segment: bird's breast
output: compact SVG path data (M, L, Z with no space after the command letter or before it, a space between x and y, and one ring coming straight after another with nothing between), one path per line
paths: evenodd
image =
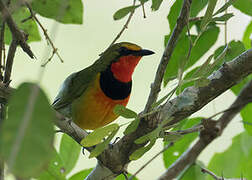
M125 83L120 85L112 79L106 74L102 73L98 73L94 81L91 82L89 86L81 96L73 102L72 107L72 111L73 121L83 129L90 129L92 130L104 126L109 123L113 121L118 117L113 111L114 107L119 104L126 106L128 102L130 95L131 87L131 83L127 85Z

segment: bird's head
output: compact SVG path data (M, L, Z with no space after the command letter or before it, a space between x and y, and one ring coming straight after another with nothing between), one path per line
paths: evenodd
M136 66L142 57L145 56L154 54L154 52L150 50L144 49L143 49L139 46L135 44L127 42L122 42L113 45L106 51L111 52L109 53L113 52L117 54L110 63L108 69L109 67L111 71L116 79L122 82L130 82L132 78L132 75Z

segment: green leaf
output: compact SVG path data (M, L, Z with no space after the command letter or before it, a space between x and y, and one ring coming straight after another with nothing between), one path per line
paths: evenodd
M77 173L73 175L68 179L70 180L77 180L84 179L90 174L93 169L94 168L89 168L91 169L87 169L80 171Z
M202 87L207 86L210 82L210 80L204 77L205 78L202 78L196 81L195 84L196 87Z
M227 62L232 60L246 50L242 42L240 41L236 41L232 40L232 41L228 43L228 48L224 58L224 61ZM226 46L222 46L218 48L214 53L214 56L216 60L218 56L224 51L225 47ZM221 60L218 65L217 65L215 69L219 68L222 63Z
M167 134L169 135L165 135L163 138L164 141L173 142L177 141L183 137L183 135L177 134Z
M71 176L68 180L77 180L84 179L91 173L94 168L89 168L91 169L87 169L80 171L77 173ZM125 179L124 175L120 174L122 175L117 176L115 180L125 180ZM127 175L128 178L132 176L129 172ZM138 180L135 176L132 180Z
M115 110L113 110L116 115L121 116L128 119L133 118L137 118L137 113L129 109L122 105L117 104L114 109Z
M61 180L66 180L65 174L66 176L66 172L65 163L64 165L63 161L60 156L54 148L54 150L53 158L50 162L46 169L38 178L38 180L56 180L54 179Z
M210 21L211 21L213 13L214 10L217 2L217 0L209 0L208 2L208 6L205 14L201 22L200 29L204 30Z
M252 75L249 75L236 85L231 88L231 90L237 97L238 95L246 83L247 84L251 79L252 81Z
M139 7L141 5L138 5L134 6L130 6L120 9L114 13L116 14L113 15L113 19L115 20L119 20L126 16L128 14L132 11Z
M45 166L47 166L52 157L53 149L54 128L53 121L55 117L54 112L51 107L48 99L43 91L36 84L30 83L23 83L13 93L9 101L7 118L3 121L0 132L0 158L5 160L8 166L8 170L18 177L27 178L39 175Z
M96 157L102 153L108 146L108 145L113 138L115 136L119 129L119 125L118 128L112 132L111 133L106 140L105 140L101 143L95 146L95 149L91 151L90 156L89 154L89 158Z
M41 39L38 28L36 24L33 20L28 20L24 22L21 21L23 20L30 16L30 12L24 7L18 9L12 13L12 16L17 25L19 29L23 30L25 33L29 35L28 38L27 42L40 41ZM12 40L12 36L11 31L10 31L8 26L6 24L5 26L5 35L4 39L6 44L10 44L11 40ZM12 6L14 6L13 3ZM2 23L2 20L1 21Z
M244 121L247 123L243 123L245 129L251 136L252 134L252 126L248 123L252 123L252 118L251 120L252 114L252 105L251 103L249 104L244 108L242 109L240 113L241 113L242 119L242 121Z
M142 157L146 152L150 150L155 143L156 140L151 140L148 144L138 149L131 154L129 158L131 160L136 160Z
M251 12L252 7L252 3L251 0L236 0L233 4L233 6L242 12L250 16L252 16L252 10Z
M201 0L199 1L192 1L190 12L190 17L196 17L201 10L207 5L208 1L209 0Z
M68 174L74 167L79 157L80 152L81 148L81 146L79 144L66 134L63 134L62 138L61 139L60 148L59 152L60 156L62 159L64 163L65 169L66 174Z
M81 0L63 0L65 1L59 0L33 0L31 4L32 8L34 11L42 16L53 19L59 22L66 24L82 24L83 22L83 5Z
M177 95L181 92L186 88L190 86L194 86L194 81L191 81L191 80L199 69L199 67L197 67L193 69L187 73L186 74L184 77L183 81L184 81L180 87L180 89L177 89L176 92Z
M175 145L176 146L172 146L166 150L163 154L163 158L166 169L167 168L183 153L196 138L199 135L196 133L192 133L190 134L184 135L184 137L176 142ZM183 125L174 129L174 131L182 129L187 129L192 127L200 122L202 118L193 118L189 119L186 119L180 122ZM165 141L164 146L164 147L169 143Z
M243 178L252 179L252 172L248 170L251 169L252 165L252 136L250 136L245 132L242 133L234 137L232 141L232 144L228 149L221 153L216 153L211 160L208 166L208 169L213 172L217 175L220 176L224 173L225 178L237 178L241 177L241 173ZM208 176L207 180L208 179L213 179Z
M236 0L229 0L228 2L224 4L221 8L216 11L217 12L213 14L215 15L212 16L214 16L225 11L228 7L232 5Z
M243 38L242 40L246 49L250 49L251 48L252 40L252 20L249 25L247 27L244 33Z
M158 126L156 129L145 135L139 138L134 141L136 144L142 144L148 141L157 139L159 136L159 134L162 128L161 126Z
M117 176L115 180L125 180L125 176L122 174L118 176ZM133 175L129 173L127 175L128 179ZM138 180L138 178L134 177L133 176L132 180Z
M119 125L115 123L114 124L106 125L108 126L98 128L96 129L81 141L81 145L85 147L90 147L95 145L101 142L102 142L103 139L107 136L108 136L115 131L117 131L119 129Z
M204 75L208 73L205 72L208 71L210 64L211 61L214 55L210 55L206 61L200 66L197 68L197 71L194 71L196 72L192 74L193 79L195 77L204 77Z
M197 161L195 165L195 163L190 166L183 174L179 179L182 180L205 180L207 176L206 173L202 173L201 171L201 167L204 167L204 164L198 161ZM200 166L197 164L200 163Z
M164 0L152 0L152 4L151 9L154 11L158 10L160 6L163 1Z
M176 0L173 4L167 17L169 24L170 32L172 32L176 24L178 16L179 16L180 10L181 10L183 1L181 0ZM167 38L166 36L165 39ZM166 42L165 44L167 44Z
M127 127L124 132L124 135L127 135L135 131L137 128L139 124L140 120L140 118L137 118L131 122Z
M219 33L219 28L215 26L210 26L206 31L202 33L194 47L193 47L191 51L191 55L187 64L187 65L184 70L188 69L190 67L194 64L212 47L216 41L218 37ZM188 37L186 35L179 37L179 39L172 55L169 63L166 70L164 78L164 85L165 85L173 78L177 75L177 72L179 68L179 64L182 59L185 59L189 49L189 41ZM196 40L196 36L192 35L192 40ZM166 44L168 40L166 35L166 37L166 43L165 41Z
M183 2L183 0L176 0L173 4L170 10L168 17L167 16L168 20L171 33L173 29L174 28L177 21L177 19L179 15ZM209 0L202 0L198 1L192 1L192 3L190 11L190 17L196 17L199 12L205 7L208 1Z
M235 15L232 13L228 13L226 14L225 14L219 17L216 17L212 18L212 21L227 21L232 17Z

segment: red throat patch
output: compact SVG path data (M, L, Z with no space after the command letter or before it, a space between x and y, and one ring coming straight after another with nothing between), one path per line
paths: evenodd
M132 75L136 66L140 60L141 58L141 56L134 56L130 55L128 56L124 56L120 58L117 62L112 63L111 68L111 70L115 78L120 81L126 83L131 81L132 79Z

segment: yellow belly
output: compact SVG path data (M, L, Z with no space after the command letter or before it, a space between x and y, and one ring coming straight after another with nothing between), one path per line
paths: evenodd
M83 95L73 102L72 107L72 113L73 121L79 126L83 129L89 129L91 130L104 126L113 121L118 117L113 111L115 105L120 104L126 106L128 102L129 98L129 96L126 98L122 100L113 100L105 95L102 91L99 84L100 74L98 74L94 82L90 84L89 88L85 91Z

